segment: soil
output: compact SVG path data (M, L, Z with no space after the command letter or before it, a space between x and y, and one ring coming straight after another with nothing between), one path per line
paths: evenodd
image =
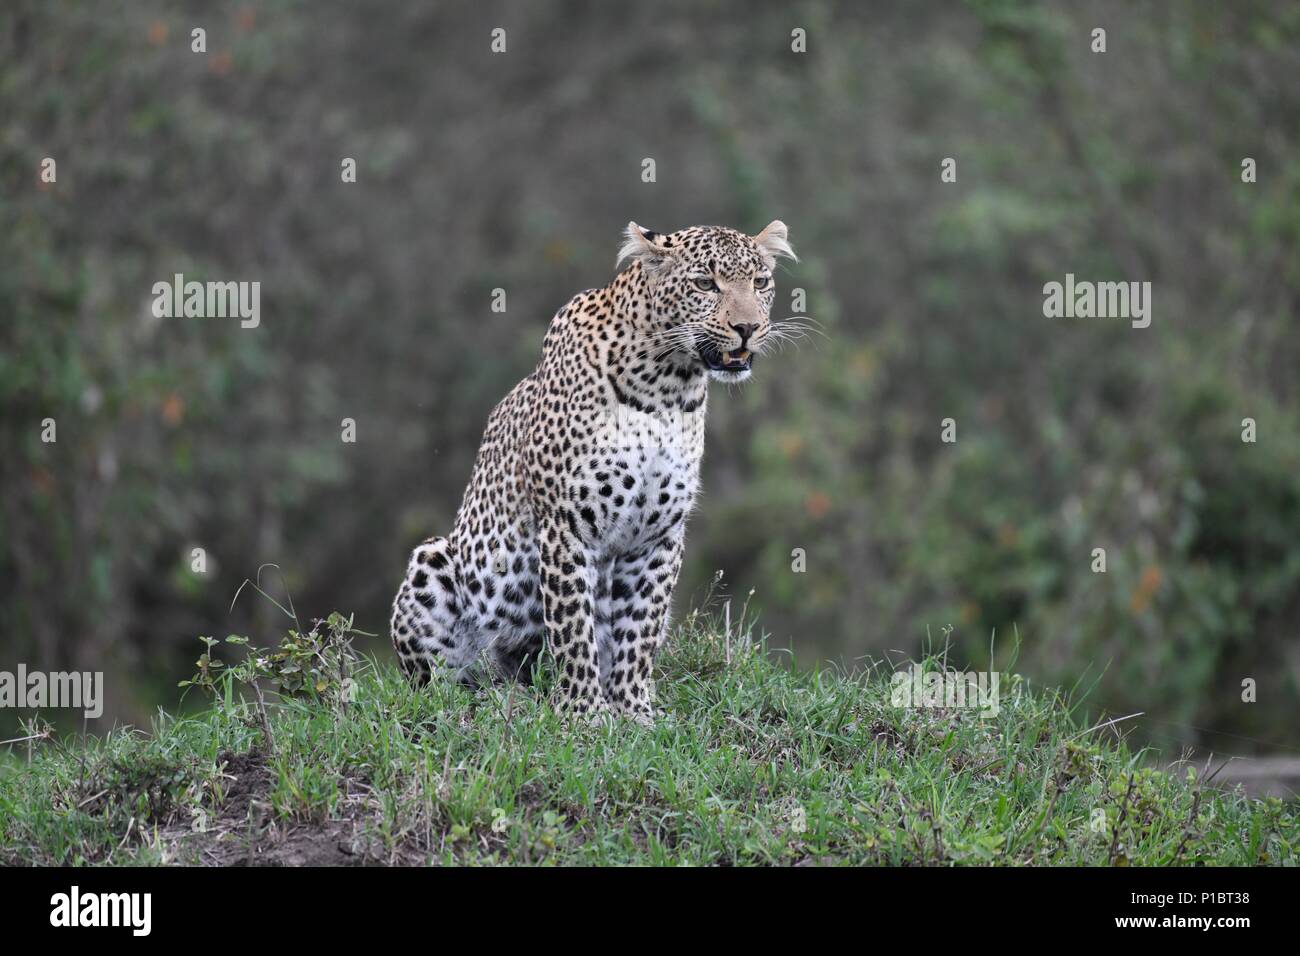
M166 835L176 850L176 862L210 866L327 866L412 865L424 863L428 854L412 842L400 846L392 853L365 838L363 823L369 812L363 800L348 801L344 818L302 823L268 822L266 818L270 801L271 777L264 755L256 752L247 754L223 754L218 761L224 764L225 785L221 805L202 830L176 828Z

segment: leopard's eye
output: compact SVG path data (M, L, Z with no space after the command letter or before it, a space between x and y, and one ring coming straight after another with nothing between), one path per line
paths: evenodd
M719 288L716 282L711 278L697 278L693 280L696 287L702 291L711 292L718 292Z
M771 282L771 277L766 275L759 275L755 277L753 282L755 289L761 290L767 288Z

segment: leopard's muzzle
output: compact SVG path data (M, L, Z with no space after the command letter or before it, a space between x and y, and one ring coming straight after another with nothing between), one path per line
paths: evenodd
M730 351L722 351L710 344L703 344L696 350L701 361L710 371L729 373L749 372L752 368L754 354L750 349L742 348Z

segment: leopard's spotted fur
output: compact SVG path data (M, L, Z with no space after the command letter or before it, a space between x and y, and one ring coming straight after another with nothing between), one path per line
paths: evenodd
M414 550L394 605L391 633L402 667L420 684L437 670L470 681L483 665L496 675L526 675L544 645L555 655L557 692L568 705L581 712L612 709L646 722L653 714L652 662L666 630L670 600L681 564L686 523L699 483L708 379L739 381L749 377L753 355L765 346L774 291L771 274L778 256L793 255L779 220L753 237L722 227L695 227L661 235L630 223L620 259L632 261L608 286L578 294L557 312L546 335L539 365L491 412L471 479L450 534L429 539Z

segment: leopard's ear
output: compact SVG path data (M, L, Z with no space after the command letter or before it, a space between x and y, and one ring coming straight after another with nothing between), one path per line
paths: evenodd
M757 235L753 237L763 255L768 261L769 267L774 266L776 261L780 257L787 257L798 262L798 258L788 240L787 226L781 220L775 220L770 223Z
M625 232L625 240L619 251L616 267L621 267L625 261L639 261L646 270L652 272L662 272L672 268L674 261L672 254L663 244L663 234L642 227L632 220L627 226Z

